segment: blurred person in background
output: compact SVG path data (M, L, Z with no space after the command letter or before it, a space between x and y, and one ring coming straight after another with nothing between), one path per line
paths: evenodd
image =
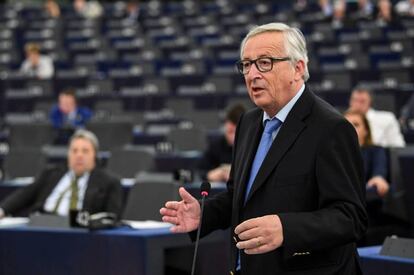
M55 144L66 144L69 138L77 128L83 128L87 122L92 116L92 112L89 108L85 107L78 106L76 95L75 91L72 89L68 89L61 92L58 97L58 101L57 105L53 106L49 114L49 118L56 132Z
M229 179L230 169L230 164L232 160L232 154L237 124L240 117L245 111L244 105L236 104L227 111L224 123L224 135L210 144L208 148L204 153L203 157L199 166L200 170L203 171L202 177L208 181L221 182L225 182Z
M414 0L402 0L397 3L395 7L395 10L399 15L404 16L414 16Z
M342 28L348 21L346 17L346 4L345 0L335 0L333 6L332 26L333 28L338 29Z
M373 145L369 123L365 115L359 112L349 110L344 113L345 118L353 125L357 133L362 155L363 156L366 185L367 190L366 197L366 205L369 223L367 233L358 243L359 246L381 245L386 237L392 235L408 236L409 228L405 219L401 213L399 213L402 209L394 207L399 204L404 205L403 199L400 195L395 195L387 179L389 173L387 153L385 148Z
M398 27L399 25L399 21L392 7L392 4L390 0L379 0L377 4L376 13L377 11L377 18L376 18L378 25L382 27L389 26Z
M99 2L97 1L78 0L74 0L73 3L73 7L76 13L81 16L88 19L92 19L97 18L103 15L103 8Z
M37 177L33 183L22 188L12 194L0 202L0 217L7 215L15 215L26 209L29 213L38 212L48 213L63 216L67 216L71 210L77 211L78 210L86 211L92 214L100 212L111 212L120 215L122 208L122 191L120 180L97 167L96 163L99 147L98 140L92 132L81 129L76 132L71 138L67 156L67 167L57 167L46 169Z
M44 8L46 12L48 15L49 16L53 18L59 18L60 16L60 8L58 3L54 0L46 0L44 6Z
M363 0L351 1L345 0L346 3L347 17L351 19L352 21L357 22L361 20L371 20L375 18L374 14L375 6L371 0Z
M132 23L136 23L139 17L140 13L140 4L138 0L129 0L126 7L126 19Z
M25 46L25 50L26 58L22 64L20 70L23 74L29 77L32 77L40 79L49 79L53 77L54 71L53 60L48 56L40 54L40 46L36 43L27 43Z
M399 124L394 114L388 111L381 111L373 109L372 106L373 97L371 91L365 88L355 88L352 92L350 99L349 108L352 111L364 114L368 120L372 135L373 144L385 147L404 147L405 143Z
M347 120L353 125L357 133L360 147L364 162L365 173L365 177L367 184L367 188L374 188L380 197L384 197L389 191L389 184L386 179L388 175L388 168L386 152L384 148L373 144L371 133L368 121L364 114L356 111L347 110L344 115Z

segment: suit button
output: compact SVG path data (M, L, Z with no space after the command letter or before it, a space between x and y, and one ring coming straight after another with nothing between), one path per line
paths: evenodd
M233 271L230 271L230 275L234 275Z

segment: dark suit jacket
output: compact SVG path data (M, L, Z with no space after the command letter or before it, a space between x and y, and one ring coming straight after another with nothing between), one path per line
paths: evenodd
M53 168L44 170L35 182L15 192L1 202L0 207L8 214L14 214L24 209L28 208L29 212L42 211L46 200L60 180L67 171L67 169L61 168ZM120 216L122 209L122 189L119 179L115 178L99 168L95 168L91 173L88 182L87 188L85 194L82 210L87 211L91 214L101 212L113 212Z
M223 164L230 164L232 159L232 146L229 145L225 137L221 136L219 139L215 140L210 144L208 148L204 153L203 157L199 163L199 167L202 178L207 178L207 173L211 170L216 168Z
M284 240L281 247L273 251L259 255L247 255L241 251L242 275L253 274L313 274L317 275L332 274L356 274L360 272L355 241L361 237L365 230L367 222L364 199L365 184L363 178L363 165L356 134L354 128L328 104L317 97L306 88L286 119L271 147L258 173L246 203L244 201L244 194L253 160L263 129L262 119L263 111L259 109L251 110L241 117L237 128L231 175L228 184L227 191L207 200L203 219L202 236L216 229L230 227L233 233L236 226L245 220L266 215L277 214L281 219ZM237 249L232 241L231 266L234 272L236 264Z

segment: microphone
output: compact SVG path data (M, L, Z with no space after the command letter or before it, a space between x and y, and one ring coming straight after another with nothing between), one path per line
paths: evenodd
M211 186L209 182L202 182L200 189L200 193L202 197L201 203L201 207L200 222L197 231L196 240L193 258L191 275L194 275L195 270L195 266L197 255L199 243L201 227L202 227L202 223L204 207L205 198L208 196L211 188Z

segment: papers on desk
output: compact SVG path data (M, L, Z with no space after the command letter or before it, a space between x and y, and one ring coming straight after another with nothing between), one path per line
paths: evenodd
M23 186L28 185L34 182L34 177L17 177L13 179L8 182L13 183L13 185L19 185Z
M18 226L25 225L29 222L29 218L19 217L7 217L0 219L0 228L10 227L14 227Z
M145 229L164 228L168 228L172 226L172 224L163 222L147 220L145 221L140 221L126 220L122 220L123 223L135 229Z

